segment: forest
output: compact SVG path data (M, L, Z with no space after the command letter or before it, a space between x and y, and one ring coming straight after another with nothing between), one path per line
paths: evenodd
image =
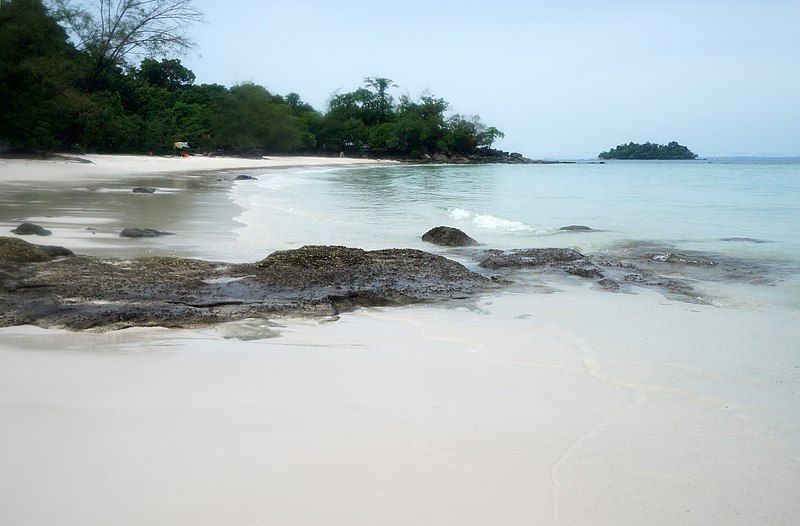
M338 154L413 157L436 153L468 154L489 146L504 134L474 116L449 113L449 102L428 92L414 99L405 94L396 98L389 92L397 87L390 78L365 77L352 92L333 92L323 112L305 103L298 93L278 94L252 82L227 87L219 84L195 84L195 74L181 64L179 57L193 47L184 30L203 18L189 0L99 0L95 3L62 0L0 0L0 146L34 150L112 153L165 153L173 150L175 142L187 142L192 151L249 154L281 153Z
M622 144L607 151L602 152L597 156L601 159L642 160L693 160L698 157L686 147L673 141L665 145L657 144L648 142L641 144L631 142L627 144Z

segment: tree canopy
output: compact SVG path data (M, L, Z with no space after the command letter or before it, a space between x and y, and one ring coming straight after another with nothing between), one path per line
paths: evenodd
M627 144L623 144L597 155L601 159L646 160L692 160L698 157L686 147L673 141L665 145L656 144L648 142L641 144L631 142Z
M333 92L324 112L315 109L294 92L283 96L251 82L228 87L215 84L195 84L195 74L173 56L193 47L184 30L203 17L190 0L99 0L95 3L72 0L4 0L0 6L0 142L37 149L107 152L167 152L176 141L186 142L199 151L286 153L294 152L412 157L439 152L465 155L492 144L503 132L482 123L479 117L449 113L449 102L428 92L416 98L392 93L397 87L392 78L366 77L355 90Z

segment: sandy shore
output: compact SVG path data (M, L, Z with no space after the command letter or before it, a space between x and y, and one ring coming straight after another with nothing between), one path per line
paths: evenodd
M253 320L196 330L137 329L98 334L18 327L0 329L0 524L129 525L327 524L468 525L791 525L800 514L800 407L797 403L799 311L768 308L724 309L671 301L650 290L631 294L598 293L578 283L562 285L556 294L505 292L449 305L363 310L332 320ZM94 165L22 161L0 162L0 226L7 229L21 216L39 219L55 234L28 240L111 254L124 251L115 232L124 224L177 230L169 243L127 243L131 254L177 252L203 255L203 245L225 243L235 225L236 208L225 195L237 170L256 167L228 164L224 176L203 174L214 159L197 159L199 173L185 170L192 159L137 159L93 157ZM129 187L150 182L160 189L154 195L133 195Z
M194 156L184 157L100 155L92 154L79 156L72 160L42 160L0 159L0 182L20 181L25 182L55 182L78 178L82 180L118 176L226 170L245 170L263 168L277 169L284 168L332 166L357 166L392 163L392 161L384 161L330 157L316 157L280 156L251 159L228 157L214 157Z
M256 160L225 157L166 157L87 155L77 160L38 160L0 159L0 235L14 235L10 231L23 222L31 222L50 230L50 236L20 236L31 243L66 246L77 253L121 257L162 254L240 262L244 261L233 245L231 232L239 226L235 219L242 211L227 197L237 175L251 174L257 170L281 170L393 165L393 161L339 158L299 157L275 157ZM119 236L123 228L150 228L177 234L164 238L130 240ZM137 194L132 191L136 187L155 188L155 194Z

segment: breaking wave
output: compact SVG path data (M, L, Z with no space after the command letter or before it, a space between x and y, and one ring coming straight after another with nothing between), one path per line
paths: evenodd
M540 235L545 235L552 234L557 230L552 228L540 228L517 221L505 219L487 214L479 214L460 208L450 208L448 211L449 216L456 221L470 222L472 226L479 229L506 232L525 232Z

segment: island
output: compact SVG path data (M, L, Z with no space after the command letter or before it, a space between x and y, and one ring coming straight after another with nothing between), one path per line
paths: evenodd
M603 152L597 156L601 159L608 160L612 159L631 160L692 160L697 159L697 155L690 151L687 147L673 141L665 145L647 142L642 144L631 142L627 144L621 144L614 148Z

